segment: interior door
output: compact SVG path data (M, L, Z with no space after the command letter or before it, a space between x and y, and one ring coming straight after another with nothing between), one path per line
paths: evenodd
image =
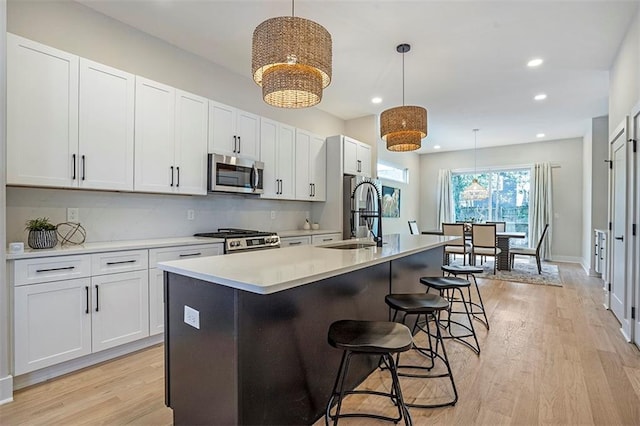
M616 130L611 140L610 158L612 162L611 195L611 205L612 239L610 244L611 250L611 279L610 308L620 323L623 334L630 340L630 332L631 324L628 306L630 300L629 295L629 271L627 267L629 242L631 235L627 232L628 204L629 198L627 192L627 164L628 156L627 150L628 146L627 139L626 124Z
M632 330L631 335L636 346L640 347L640 316L637 311L640 306L640 238L637 237L637 230L636 232L635 243L632 250L631 261L632 268L631 287L632 301L634 313L632 323ZM633 180L635 183L635 199L633 204L635 209L635 221L636 227L640 225L640 171L637 169L640 167L637 156L637 149L635 149L633 154L632 169L635 176ZM632 117L632 137L637 148L638 141L640 140L640 103L634 109Z

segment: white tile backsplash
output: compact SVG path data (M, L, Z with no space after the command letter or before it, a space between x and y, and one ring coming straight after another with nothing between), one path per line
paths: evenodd
M25 221L32 218L46 216L54 223L66 222L66 209L70 207L78 208L80 222L87 232L86 242L95 242L170 237L189 236L197 232L211 231L223 227L238 227L271 231L299 229L304 222L311 202L265 200L250 196L242 196L227 194L216 194L205 196L187 196L52 189L9 187L7 191L7 241L26 241ZM195 220L187 220L188 209L194 210ZM271 220L271 211L276 211L276 218Z

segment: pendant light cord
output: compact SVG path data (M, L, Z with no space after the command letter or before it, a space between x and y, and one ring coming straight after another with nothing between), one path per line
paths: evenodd
M474 175L477 175L477 131L479 131L479 129L473 129L474 135Z
M295 16L294 11L294 1L296 0L292 0L292 17L293 17Z
M405 105L405 54L403 51L402 56L402 103L404 107Z

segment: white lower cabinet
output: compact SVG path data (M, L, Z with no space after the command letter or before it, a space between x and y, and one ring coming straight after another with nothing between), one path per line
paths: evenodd
M91 353L91 326L90 277L15 287L15 376L66 361Z
M148 270L104 275L91 278L93 298L92 303L92 351L96 352L143 338L149 336L149 303Z

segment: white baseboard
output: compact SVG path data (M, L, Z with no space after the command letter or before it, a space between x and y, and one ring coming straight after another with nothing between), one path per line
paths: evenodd
M15 377L14 382L14 390L19 389L49 380L56 377L84 368L124 355L164 342L164 334L162 333L150 337L82 357L72 360Z
M582 264L582 259L581 257L569 256L552 256L551 260L552 262L571 263L575 263L583 265Z
M13 377L10 375L0 379L0 405L8 403L13 401Z

